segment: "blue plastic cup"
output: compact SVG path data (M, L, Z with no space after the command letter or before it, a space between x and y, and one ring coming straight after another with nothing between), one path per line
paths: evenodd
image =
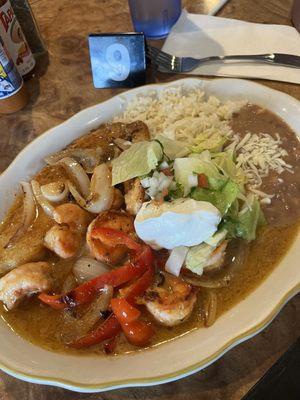
M181 13L181 0L129 0L129 4L133 25L136 32L143 32L148 39L158 39L165 38L169 33L172 27L178 19Z

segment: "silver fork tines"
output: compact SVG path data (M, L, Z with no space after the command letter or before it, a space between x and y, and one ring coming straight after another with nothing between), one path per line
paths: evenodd
M168 70L175 72L180 72L180 59L177 57L168 54L156 48L149 45L147 46L147 50L146 52L151 61L155 63L156 65L161 66Z

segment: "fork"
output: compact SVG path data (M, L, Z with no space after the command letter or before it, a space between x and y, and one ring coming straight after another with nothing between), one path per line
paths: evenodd
M169 72L181 73L184 72L190 72L200 65L205 63L219 61L232 61L251 62L273 64L287 66L296 68L300 68L300 57L298 56L280 53L276 53L252 55L236 55L212 56L199 59L188 57L179 57L171 55L148 44L147 46L146 53L150 60L157 65L162 67Z

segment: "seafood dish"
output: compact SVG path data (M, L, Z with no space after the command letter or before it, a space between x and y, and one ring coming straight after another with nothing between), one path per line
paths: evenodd
M44 167L28 181L20 182L20 193L1 224L0 243L0 315L16 333L33 343L52 351L79 354L122 354L158 345L198 329L205 329L213 324L220 315L242 300L269 275L289 249L299 230L300 212L300 143L292 129L272 112L255 104L239 101L222 102L214 96L207 97L199 87L187 89L178 86L137 96L126 104L125 110L106 123L80 137L59 152L46 156Z

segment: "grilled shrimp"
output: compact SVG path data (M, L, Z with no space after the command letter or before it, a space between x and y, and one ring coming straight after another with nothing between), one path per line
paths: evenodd
M205 272L207 271L211 271L217 269L218 269L223 265L225 258L228 241L224 240L213 252L208 259L204 267Z
M124 197L122 193L119 189L115 188L114 189L114 195L113 202L111 208L111 209L115 210L119 210L122 206L124 202Z
M56 253L60 257L64 259L74 257L80 247L83 235L86 230L90 220L90 217L88 213L77 205L70 203L66 203L55 208L53 215L57 224L52 227L46 234L44 240L44 246Z
M127 254L128 250L124 245L120 245L114 246L107 237L103 237L97 232L97 228L109 228L121 231L127 234L134 236L134 232L133 217L123 212L115 211L105 211L99 214L97 218L89 225L86 238L88 246L93 256L98 260L111 265L117 265L124 259Z
M126 190L128 186L128 190L124 197L125 197L126 211L132 215L136 215L141 207L143 203L145 200L145 191L141 184L141 183L140 179L136 178L127 185L126 184L125 190Z
M49 249L54 252L60 257L64 259L74 257L80 247L82 238L80 233L71 230L66 226L54 225L46 234L44 240L44 245Z
M60 205L55 208L53 216L55 221L59 224L67 225L71 231L75 231L80 233L85 232L90 221L90 218L88 212L84 210L76 204L68 203Z
M54 282L51 272L51 266L46 262L36 262L32 263L28 263L18 267L8 273L0 279L0 300L4 303L8 310L10 310L19 304L22 299L36 293L48 291L53 288Z
M191 314L197 298L196 293L191 285L172 275L164 272L162 275L163 280L162 283L157 283L147 290L142 300L147 309L160 324L167 326L174 326L183 323Z

